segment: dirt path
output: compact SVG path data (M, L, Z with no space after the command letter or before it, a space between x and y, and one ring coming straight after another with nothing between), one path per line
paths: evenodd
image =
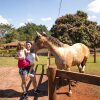
M20 85L21 83L20 78L18 72L18 68L14 68L10 67L9 68L5 67L7 68L0 68L0 100L19 100L21 95L22 90L21 89ZM72 88L73 94L71 97L69 97L66 95L68 91L68 86L64 86L58 89L57 90L57 100L100 100L100 86L91 85L82 83L78 83L78 85L77 86ZM48 100L48 88L47 90L48 86L47 78L46 76L40 77L42 76L37 75L37 79L38 83L42 83L39 86L40 91L41 89L41 94L36 96L32 93L32 85L29 89L29 99L27 100Z

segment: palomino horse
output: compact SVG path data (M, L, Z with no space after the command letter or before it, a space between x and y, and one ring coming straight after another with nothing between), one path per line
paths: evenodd
M57 68L62 70L63 69L69 71L70 71L70 67L73 66L77 65L79 69L79 72L83 73L85 69L85 65L90 53L88 47L81 43L77 43L71 46L70 46L66 44L64 44L57 39L51 36L46 36L48 35L41 33L43 34L41 34L37 32L37 36L38 35L35 39L35 41L33 45L33 48L31 48L35 51L33 52L37 52L40 49L44 48L48 48L50 52L54 55L55 59L55 62L57 66ZM69 81L69 95L71 95L72 94L70 80Z
M35 38L35 42L34 43L33 48L35 52L39 50L40 49L44 48L48 48L52 54L53 54L55 58L55 62L57 66L57 68L62 70L63 69L69 71L70 71L70 67L73 66L77 65L79 69L79 72L82 72L80 73L84 72L85 68L85 65L90 53L89 50L89 48L83 44L81 43L77 43L71 46L70 46L66 44L64 44L57 39L51 36L47 36L46 34L41 34L37 32L38 36Z

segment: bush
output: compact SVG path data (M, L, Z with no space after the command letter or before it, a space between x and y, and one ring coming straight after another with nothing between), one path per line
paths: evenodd
M16 49L15 48L13 49L6 49L0 50L0 56L5 57L15 57L16 55Z

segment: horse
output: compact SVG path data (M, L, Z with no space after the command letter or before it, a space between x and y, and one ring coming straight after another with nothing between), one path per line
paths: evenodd
M58 39L51 36L47 36L47 34L42 33L42 34L38 32L37 31L37 35L35 39L34 44L33 44L31 49L35 51L33 52L36 52L41 49L46 48L48 49L55 58L55 64L57 65L57 69L70 71L70 67L72 66L76 66L77 64L80 73L84 73L85 69L85 65L90 53L89 48L85 45L81 43L78 43L74 44L71 46L67 44L65 44L59 41ZM73 94L72 93L70 86L70 79L69 81L69 95Z
M58 69L62 70L63 69L69 71L70 71L70 67L72 66L76 66L77 64L80 73L84 73L85 69L85 65L90 53L89 48L85 45L81 43L77 43L72 45L72 46L65 44L59 41L58 39L51 36L47 36L47 35L42 33L41 35L38 31L37 33L37 37L35 39L33 46L32 46L35 52L36 52L41 49L44 48L50 49L48 50L54 55L55 59L55 64L56 64Z

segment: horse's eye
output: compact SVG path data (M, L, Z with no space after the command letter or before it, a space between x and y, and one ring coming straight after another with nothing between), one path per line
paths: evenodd
M42 36L38 36L38 39L42 38L40 37Z
M39 38L38 35L35 39L35 41L36 43Z

